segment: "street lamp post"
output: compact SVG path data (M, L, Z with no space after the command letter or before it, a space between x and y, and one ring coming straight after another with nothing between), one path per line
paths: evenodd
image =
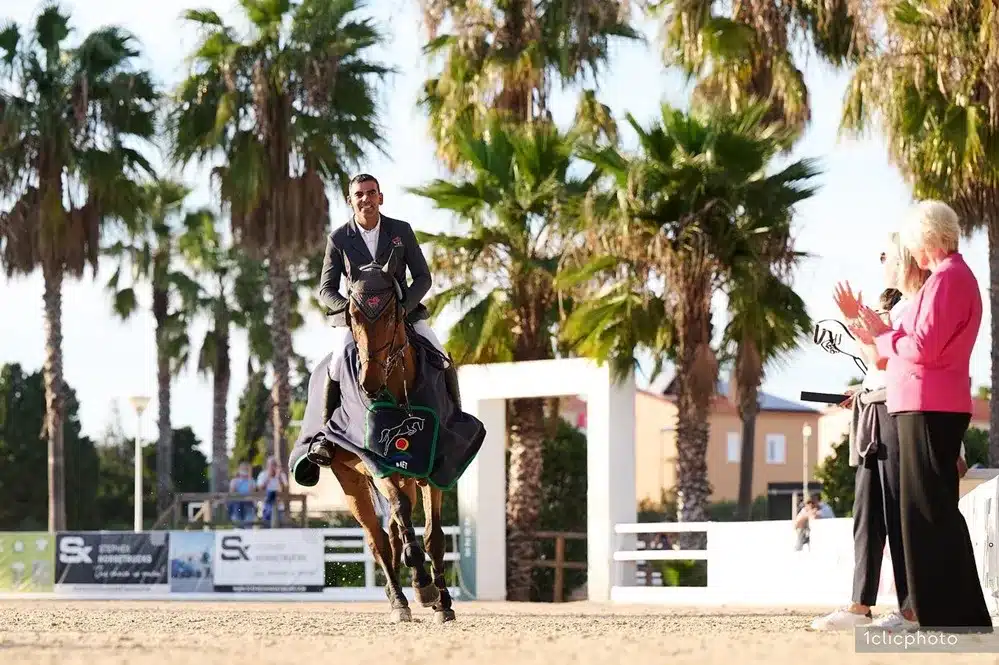
M803 446L802 450L803 462L803 472L802 501L806 502L808 499L809 471L808 460L808 448L809 440L812 434L812 429L810 425L806 423L802 428Z
M151 399L145 396L133 396L128 399L136 413L137 421L137 427L135 441L134 466L134 532L143 532L143 519L142 496L143 487L142 474L143 467L142 452L141 417Z

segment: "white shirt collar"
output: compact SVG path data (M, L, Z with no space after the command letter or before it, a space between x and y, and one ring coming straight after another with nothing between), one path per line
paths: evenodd
M380 230L380 226L382 219L382 215L380 214L375 226L369 230L365 228L357 222L355 217L354 221L355 225L358 231L363 234L369 236L376 233Z

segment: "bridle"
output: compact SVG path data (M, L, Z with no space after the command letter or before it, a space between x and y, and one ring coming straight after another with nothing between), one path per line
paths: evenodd
M398 296L398 290L393 288L366 291L350 292L350 296L357 303L365 320L370 324L376 324L382 321L388 305L384 305L371 317L362 303L370 303L373 299L376 304L370 307L371 311L375 308L379 298L386 297L391 299L391 322L393 333L388 341L372 350L361 344L354 334L357 347L358 357L361 367L374 364L383 366L383 381L375 395L387 392L388 379L398 366L410 346L408 335L403 334L403 341L399 347L395 347L397 336L395 332L401 322L405 326L402 304ZM408 387L404 377L403 380L404 403L408 405ZM376 356L387 349L389 353L384 360Z

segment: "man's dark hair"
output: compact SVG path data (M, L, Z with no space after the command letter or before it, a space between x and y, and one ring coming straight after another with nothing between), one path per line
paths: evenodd
M892 288L887 288L880 294L879 304L882 310L886 312L891 310L902 298L902 293L898 289Z
M380 193L380 184L376 178L372 175L365 173L360 174L356 175L350 180L348 188L351 188L353 185L358 184L365 182L374 182Z

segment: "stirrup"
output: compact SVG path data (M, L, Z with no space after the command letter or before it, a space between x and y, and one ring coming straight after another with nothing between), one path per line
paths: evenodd
M334 451L326 440L318 440L312 444L306 456L307 459L318 466L328 468L332 466Z

